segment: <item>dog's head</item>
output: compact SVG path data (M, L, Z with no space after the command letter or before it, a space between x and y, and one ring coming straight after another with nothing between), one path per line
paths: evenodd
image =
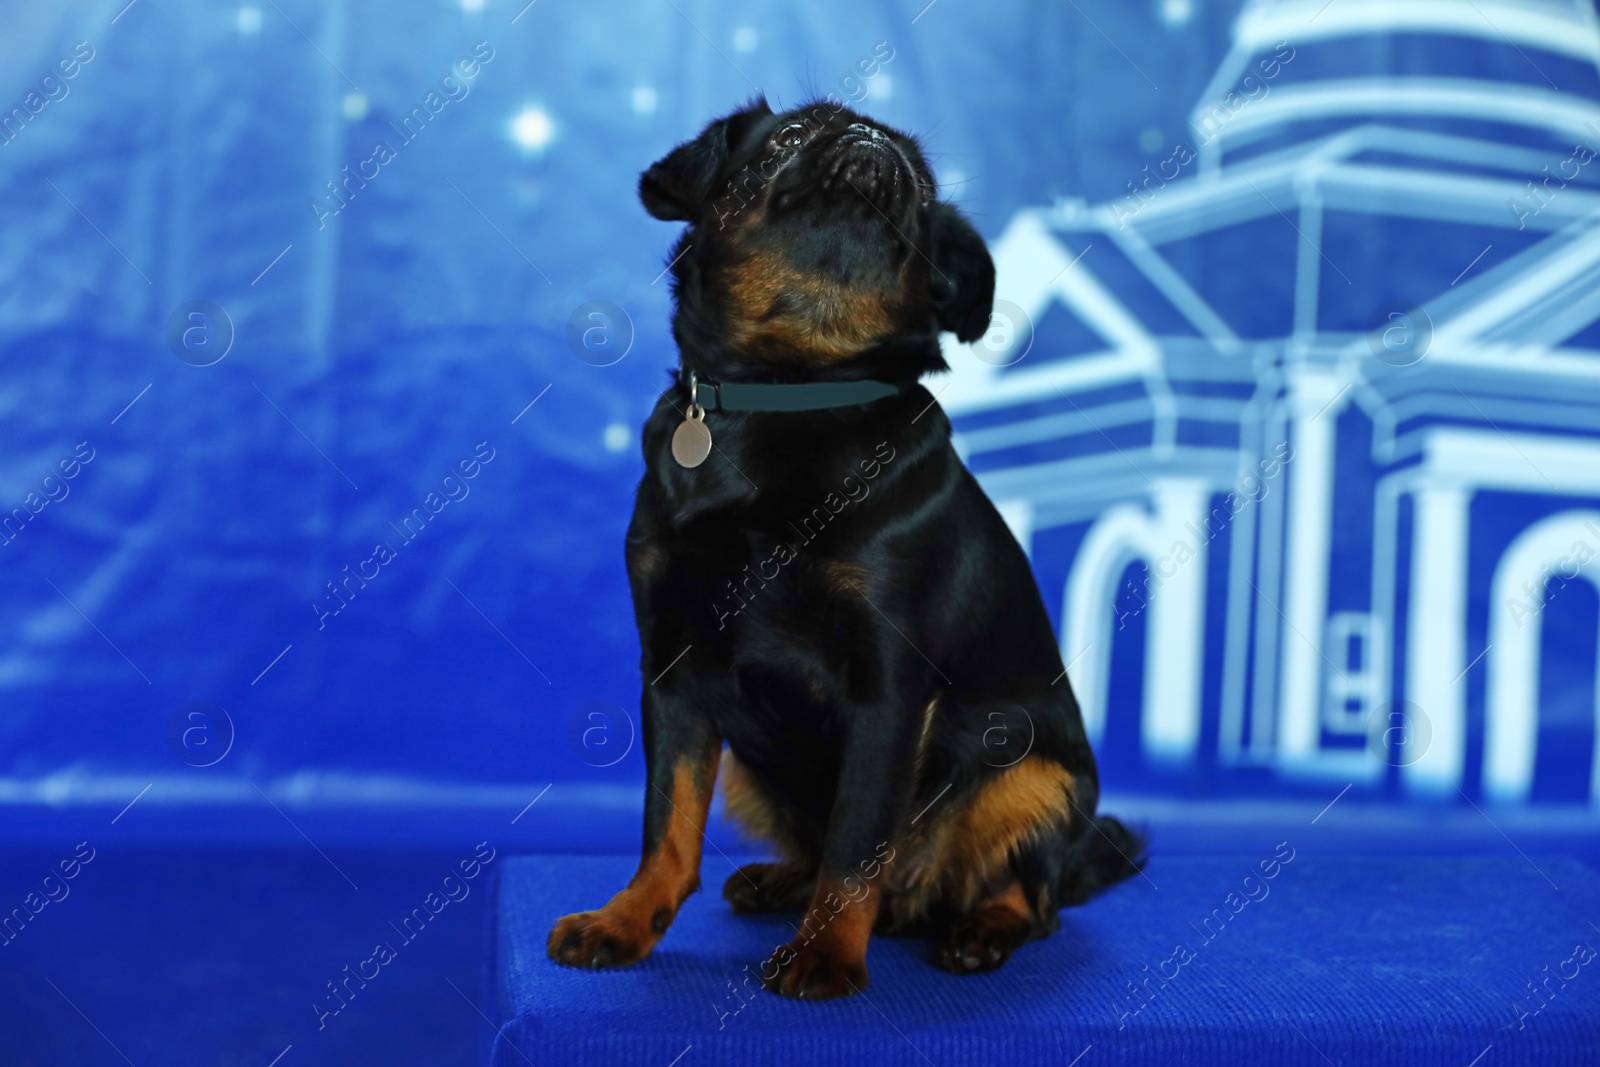
M989 323L994 287L994 267L981 237L955 208L938 200L935 182L916 140L849 110L822 103L777 115L762 99L714 123L643 172L638 188L644 207L657 218L690 223L674 255L680 310L738 355L777 361L835 364L890 340L950 331L967 343L981 336Z

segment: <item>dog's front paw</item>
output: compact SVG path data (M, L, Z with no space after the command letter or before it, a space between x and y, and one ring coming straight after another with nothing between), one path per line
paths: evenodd
M637 924L621 920L608 909L568 915L557 922L548 939L547 952L551 959L563 965L593 968L619 967L635 963L648 955L659 937L655 932L637 929Z
M762 968L764 988L772 992L798 999L827 999L850 996L866 988L869 981L868 972L864 962L839 958L812 944L791 944L777 949ZM776 974L766 977L775 965Z

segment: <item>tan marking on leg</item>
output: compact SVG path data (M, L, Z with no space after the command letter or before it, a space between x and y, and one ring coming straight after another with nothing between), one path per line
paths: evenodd
M1029 916L1031 910L1020 881L1013 881L1009 886L980 903L980 908L994 907L1001 908L1019 916Z
M829 955L845 961L864 963L867 947L881 902L881 893L874 882L854 876L848 878L820 877L806 921L801 928L802 935L808 934L807 927L814 922L821 924L811 932L811 943Z
M877 882L854 875L842 879L832 874L819 877L815 896L794 940L779 948L763 965L762 974L766 988L787 996L806 999L827 999L852 995L866 987L869 980L866 964L867 949L883 897Z
M669 815L665 831L656 849L644 855L631 882L600 910L566 916L555 925L547 945L548 954L560 963L594 967L627 965L647 956L675 917L683 902L699 886L699 868L704 831L715 779L715 748L698 757L684 758L675 765Z
M686 759L675 765L670 814L666 831L659 846L643 860L634 878L620 896L627 895L626 905L643 912L654 907L670 906L674 912L699 884L698 873L706 823L714 784L716 764L713 760L694 761Z
M908 835L901 866L889 883L889 926L898 928L923 918L939 903L958 912L969 912L978 901L1010 881L1009 862L1037 834L1069 825L1072 813L1069 798L1075 791L1074 777L1056 762L1037 756L1030 756L992 777L962 800L941 802Z

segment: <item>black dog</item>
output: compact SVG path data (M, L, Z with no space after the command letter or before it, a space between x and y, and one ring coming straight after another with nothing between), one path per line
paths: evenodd
M730 812L783 858L738 869L723 888L736 911L807 910L799 936L766 960L766 987L795 998L847 996L867 985L866 948L873 928L931 937L939 964L956 974L997 968L1019 946L1058 927L1058 911L1137 871L1143 842L1115 819L1097 815L1098 773L1045 609L1023 550L950 445L950 425L919 377L943 369L939 330L973 342L989 327L995 270L981 237L954 208L936 199L934 181L915 141L847 110L819 105L776 116L762 100L710 126L643 173L639 195L652 216L690 224L673 252L681 380L659 401L642 434L646 466L625 551L642 646L643 735L648 768L643 857L635 878L602 909L561 918L548 939L552 959L588 968L625 965L647 956L694 888L719 758Z

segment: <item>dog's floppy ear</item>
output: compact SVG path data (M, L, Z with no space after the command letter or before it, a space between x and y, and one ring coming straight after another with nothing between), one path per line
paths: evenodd
M693 221L710 193L712 184L727 161L738 131L749 119L770 116L772 111L762 97L740 111L710 123L698 137L679 146L645 171L639 180L639 196L645 208L653 216L664 221Z
M995 267L982 237L956 208L937 201L931 209L931 260L935 268L930 282L936 318L940 329L954 332L960 341L968 344L984 336L991 318L995 284Z

